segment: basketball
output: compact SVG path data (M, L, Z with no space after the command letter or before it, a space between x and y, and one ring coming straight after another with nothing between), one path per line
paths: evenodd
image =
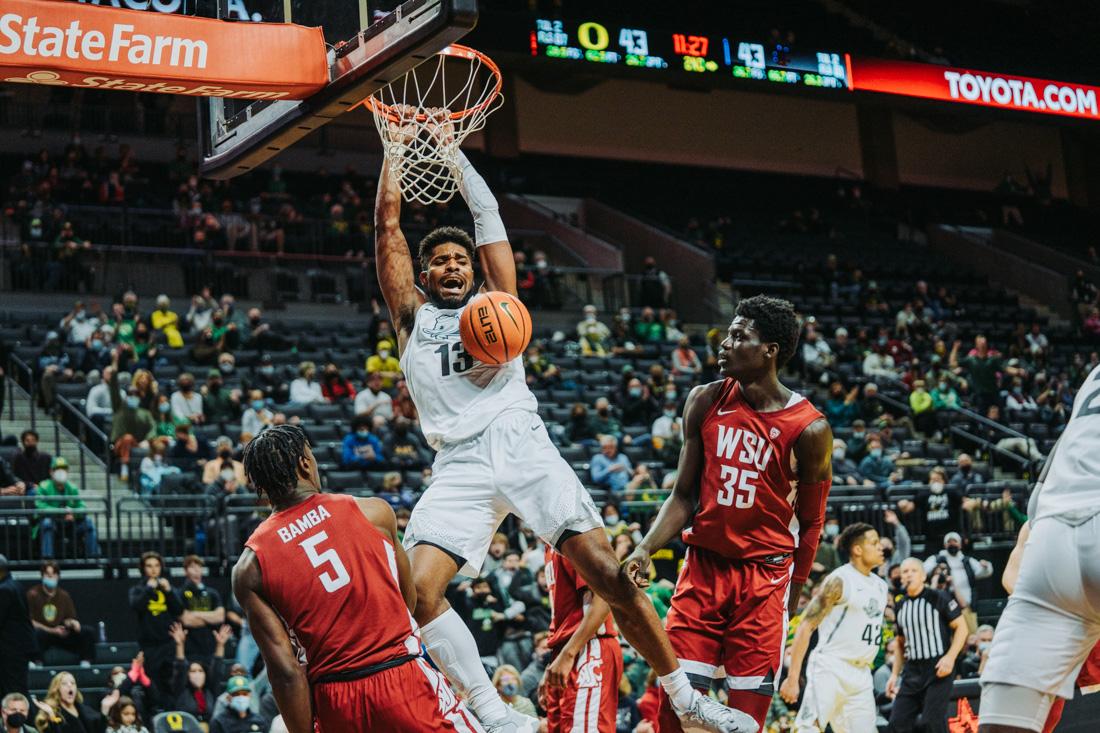
M508 293L493 291L479 294L470 300L464 310L460 323L461 338L466 351L481 362L494 365L502 365L521 355L527 347L532 333L532 323L528 310L518 298Z

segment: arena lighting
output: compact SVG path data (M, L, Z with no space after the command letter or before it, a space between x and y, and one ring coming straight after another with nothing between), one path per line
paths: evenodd
M850 82L853 90L885 93L998 108L1095 120L1100 119L1099 87L983 71L908 62L875 59L853 58Z

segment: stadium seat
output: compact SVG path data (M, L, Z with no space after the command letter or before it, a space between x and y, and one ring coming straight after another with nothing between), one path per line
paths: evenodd
M325 484L329 491L338 492L342 492L362 488L368 488L367 482L363 475L358 471L345 470L332 472L325 475Z

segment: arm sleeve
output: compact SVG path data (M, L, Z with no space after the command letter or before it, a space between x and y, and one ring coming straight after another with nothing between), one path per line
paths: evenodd
M893 558L891 558L891 563L899 563L910 555L912 551L912 545L911 538L903 523L899 521L895 528L895 550Z
M798 483L797 513L799 523L799 542L794 554L794 569L792 582L803 584L808 579L816 553L824 520L825 505L831 481L830 476L827 480L815 483Z

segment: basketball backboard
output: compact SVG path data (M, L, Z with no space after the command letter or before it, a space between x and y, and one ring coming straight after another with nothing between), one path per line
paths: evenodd
M214 98L200 100L201 121L199 135L203 148L202 175L222 180L246 173L343 113L383 86L400 77L470 31L477 22L477 0L408 0L377 21L328 50L329 84L310 98L302 100L266 100L254 101ZM332 44L331 35L326 32L326 39Z

